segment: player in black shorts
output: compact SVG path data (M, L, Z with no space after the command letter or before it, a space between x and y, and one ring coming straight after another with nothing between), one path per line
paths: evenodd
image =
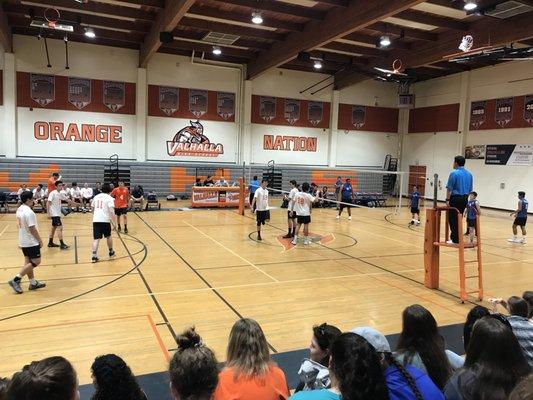
M254 194L254 198L251 207L253 213L255 209L257 225L257 240L260 241L262 240L261 233L261 225L265 225L270 219L270 213L269 209L268 200L269 193L267 188L268 180L264 178L261 183L261 187L256 190Z

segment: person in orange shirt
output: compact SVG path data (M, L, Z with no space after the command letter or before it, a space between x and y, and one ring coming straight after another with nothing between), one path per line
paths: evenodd
M289 391L284 372L271 360L267 341L261 328L255 320L243 318L234 323L231 331L228 346L226 367L219 373L219 381L212 400L283 400L289 398Z
M124 233L128 234L127 221L127 215L129 200L129 189L125 186L124 181L119 181L118 184L119 186L113 189L110 195L115 198L115 214L117 217L118 227L118 231L121 232L121 216L123 216L124 226Z
M48 193L50 193L56 189L56 184L55 186L56 181L61 180L61 176L56 172L54 172L48 180L47 183Z

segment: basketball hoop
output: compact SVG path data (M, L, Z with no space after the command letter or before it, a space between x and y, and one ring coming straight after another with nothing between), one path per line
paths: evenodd
M393 73L395 74L399 74L402 70L403 68L403 64L401 60L399 59L395 59L392 64Z
M44 12L44 17L47 22L49 27L54 28L56 27L56 25L60 18L60 13L58 9L54 8L46 8Z

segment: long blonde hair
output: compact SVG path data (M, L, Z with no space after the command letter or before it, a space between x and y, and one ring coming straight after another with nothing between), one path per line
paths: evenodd
M250 377L260 377L266 374L270 366L271 362L269 350L267 341L263 331L260 326L255 320L247 318L242 318L233 325L230 335L227 352L227 367L234 368L236 377L242 375L246 375Z

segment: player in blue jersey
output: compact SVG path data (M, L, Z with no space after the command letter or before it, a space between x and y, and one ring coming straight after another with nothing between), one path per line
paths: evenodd
M412 217L412 219L410 223L412 225L420 225L420 213L419 206L420 198L420 194L416 185L413 186L413 191L410 198L410 205Z
M481 213L479 202L477 199L477 193L473 190L469 195L467 206L467 223L468 231L470 239L470 243L474 243L474 238L476 234L476 224L477 218Z
M528 212L528 202L525 197L525 191L518 191L518 206L516 211L510 214L515 217L512 228L513 230L513 236L507 240L510 241L508 242L526 244L526 227ZM517 227L520 226L522 233L522 237L518 239L517 232Z

